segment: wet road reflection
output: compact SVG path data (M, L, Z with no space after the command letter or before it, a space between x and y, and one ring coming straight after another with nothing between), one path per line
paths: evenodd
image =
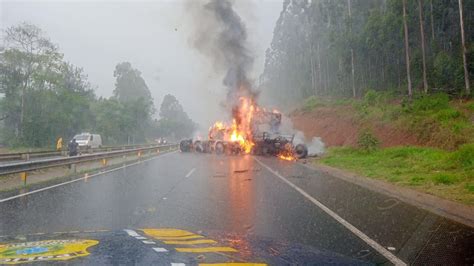
M374 263L386 263L387 259L374 250L363 241L271 173L257 164L251 156L220 156L205 154L175 153L138 165L48 190L6 202L0 203L0 235L19 236L41 232L50 233L68 231L95 230L99 229L120 230L127 228L179 228L198 233L206 232L209 236L239 249L242 258L253 258L259 248L265 249L265 254L284 255L284 250L294 250L300 244L317 250ZM424 256L423 249L434 253L435 249L424 248L427 238L423 237L425 230L438 221L413 228L409 222L409 215L416 215L419 210L357 188L351 188L337 180L315 174L293 163L281 163L268 157L265 162L285 176L302 176L290 179L325 203L385 246L395 248L394 252L408 261ZM462 243L473 238L463 231L452 235L461 236L456 243ZM463 258L470 253L465 250L455 258ZM392 222L387 226L386 219ZM289 262L297 258L289 258Z

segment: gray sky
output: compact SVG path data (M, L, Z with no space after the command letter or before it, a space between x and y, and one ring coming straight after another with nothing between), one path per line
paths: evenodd
M191 25L186 8L185 0L134 1L23 1L0 0L0 25L2 29L24 21L32 23L43 29L52 41L58 45L66 60L77 66L82 67L93 85L97 86L96 95L110 97L114 88L113 70L116 64L123 61L130 61L135 68L140 70L152 93L157 110L165 94L170 93L178 98L191 118L207 128L211 122L217 119L225 119L227 114L218 106L225 98L225 90L221 83L224 73L214 73L209 61L195 50L190 43L192 28L199 25ZM247 27L251 49L255 55L255 65L251 75L256 79L263 69L264 53L271 41L274 26L282 7L282 0L237 0L234 5Z

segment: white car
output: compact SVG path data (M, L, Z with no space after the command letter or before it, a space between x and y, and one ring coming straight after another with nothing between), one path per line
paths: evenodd
M100 135L98 134L84 133L82 133L75 136L74 137L80 149L81 148L86 148L84 149L93 148L100 148L102 145L102 140Z

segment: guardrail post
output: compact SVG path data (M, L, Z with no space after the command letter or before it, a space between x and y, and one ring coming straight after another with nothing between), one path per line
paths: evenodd
M27 172L21 172L20 175L21 180L23 181L23 186L26 186L27 178Z
M21 154L21 159L23 159L27 161L30 159L30 154L28 153L23 153L25 154Z
M77 168L76 170L76 165L77 164L73 163L71 164L70 165L70 170L72 173L76 173Z

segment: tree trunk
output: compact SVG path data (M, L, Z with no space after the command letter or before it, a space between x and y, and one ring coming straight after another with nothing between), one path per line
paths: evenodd
M406 66L407 76L408 90L408 94L411 99L412 96L412 87L410 69L410 62L409 51L408 32L407 19L406 4L406 0L402 0L403 8L403 18L404 28L405 44L405 48Z
M381 60L381 68L382 82L381 87L384 88L385 84L385 59L384 55L382 55Z
M466 94L469 95L470 93L470 88L469 75L467 65L467 60L466 55L467 51L465 43L464 25L463 18L463 0L459 0L459 7L460 19L461 37L462 47L463 59L464 71L464 75L466 90Z
M428 92L427 72L426 67L425 48L425 43L424 28L423 9L423 0L418 0L419 8L419 17L420 31L421 39L422 57L423 75L423 79L424 93L427 94Z
M398 89L402 88L401 87L401 78L400 63L400 58L397 57L397 69L398 85Z
M353 96L355 99L356 95L355 82L355 76L354 78L355 73L354 68L354 52L351 43L350 53L351 51L351 72L352 88ZM352 34L352 21L351 4L351 0L348 0L348 4L349 22L349 27L350 38Z
M326 55L326 82L325 81L326 86L326 90L329 91L330 89L330 79L329 70L330 72L329 66L329 62L328 55Z
M434 25L433 8L433 0L430 0L430 11L431 27L431 34L432 40L434 43L435 38L434 29Z
M319 86L320 88L324 87L322 85L322 75L321 60L320 45L319 41L317 46L318 60L318 70L319 78L318 83L319 81ZM325 93L326 92L326 88L324 88Z
M319 94L318 93L315 78L315 67L313 55L313 44L311 40L310 47L310 55L311 73L311 78L312 90L313 90L315 95Z

